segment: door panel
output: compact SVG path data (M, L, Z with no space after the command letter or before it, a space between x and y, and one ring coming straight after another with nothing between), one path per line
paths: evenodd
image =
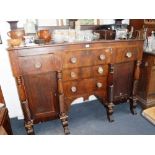
M58 106L58 100L57 89L56 72L47 72L49 73L40 74L32 75L34 74L28 75L24 75L24 84L26 88L26 92L28 97L28 100L32 116L34 120L34 121L43 120L49 118L54 118L58 116L59 109Z
M128 63L123 63L115 64L114 67L114 101L116 101L122 98L123 97L127 97L131 96L133 83L134 67L134 62L126 62Z

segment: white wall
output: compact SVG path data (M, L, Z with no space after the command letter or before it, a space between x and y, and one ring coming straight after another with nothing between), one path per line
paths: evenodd
M0 83L2 90L6 105L9 111L9 115L12 119L14 117L23 118L23 116L20 104L19 99L17 92L14 76L13 78L12 73L9 60L8 53L6 49L7 47L7 40L8 38L7 33L10 29L10 27L8 23L6 22L0 21L0 32L3 44L0 44Z

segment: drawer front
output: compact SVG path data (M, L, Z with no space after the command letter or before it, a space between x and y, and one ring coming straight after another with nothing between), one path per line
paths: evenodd
M106 90L107 84L107 77L105 76L103 77L98 77L94 79L95 87L95 91Z
M64 92L66 97L74 96L79 95L90 93L94 93L94 91L106 90L106 85L107 77L99 77L95 79L92 79L94 78L80 80L78 81L71 81L65 82L63 83L63 87L65 91Z
M124 62L133 61L137 59L139 52L138 54L139 50L137 47L127 47L125 48L118 48L116 49L116 53L115 62L117 63Z
M63 81L73 80L78 79L88 78L93 77L92 67L84 67L80 68L70 69L63 70L63 79L62 77Z
M79 81L75 80L77 81L72 81L64 82L63 85L64 93L66 97L75 96L81 94L86 94L90 92L93 92L95 90L94 79L84 79Z
M62 57L63 59L63 68L67 69L70 68L83 67L95 65L104 64L110 63L112 60L112 48L104 48L100 49L88 50L72 51L68 51L64 52Z
M97 50L93 51L93 57L94 65L102 64L106 64L112 62L112 53L113 49L111 48L104 48Z
M93 77L104 76L108 74L108 65L96 65L98 66L87 67L83 67L79 68L69 69L63 70L63 81L75 80L78 79L91 78Z
M23 74L35 74L47 72L52 71L60 70L61 68L61 60L59 58L52 54L46 54L44 55L40 55L23 57L19 57L19 66L22 73Z
M81 51L67 51L63 53L63 58L62 56L63 60L62 58L63 62L63 68L67 69L70 68L83 67L87 66L91 66L93 63L93 58L92 51L90 50L85 50Z

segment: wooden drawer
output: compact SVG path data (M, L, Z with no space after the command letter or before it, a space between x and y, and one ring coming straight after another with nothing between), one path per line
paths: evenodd
M65 90L64 93L66 97L68 97L81 94L85 94L91 92L93 92L95 88L94 81L94 79L90 78L92 79L85 79L77 81L77 80L65 82L63 84L63 89Z
M73 80L78 79L88 78L93 77L93 74L92 67L84 67L80 68L70 69L63 70L63 81Z
M68 51L67 53L67 51L63 53L63 68L67 69L70 68L82 67L89 66L93 65L93 59L94 61L93 55L91 50L82 50L80 51Z
M107 84L107 77L105 76L103 77L98 77L94 79L95 89L95 91L106 90Z
M19 67L23 75L24 74L37 74L46 72L59 70L61 68L61 64L60 59L53 54L47 54L43 55L30 56L24 57L19 57Z
M124 62L133 61L137 59L139 52L138 54L139 50L137 47L127 47L125 48L118 48L116 49L116 53L115 62L117 63Z
M98 66L87 67L83 67L79 68L69 69L63 70L63 81L66 81L78 79L91 78L93 77L104 76L108 74L108 65L96 65Z
M96 78L85 79L77 81L77 80L65 82L63 83L63 87L65 91L64 92L66 97L68 97L81 94L92 93L95 91L104 90L106 90L106 85L107 77L97 77L99 78L94 79Z
M62 57L63 61L63 68L67 69L70 68L83 67L95 65L104 64L110 63L110 62L112 58L112 48L104 48L100 49L88 50L72 51L64 52Z
M110 63L112 60L112 53L113 49L111 48L103 48L101 49L100 49L93 51L93 59L94 65L105 64Z

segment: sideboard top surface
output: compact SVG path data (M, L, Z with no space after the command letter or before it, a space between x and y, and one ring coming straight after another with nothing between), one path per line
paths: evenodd
M33 46L24 46L11 48L11 47L7 49L8 51L17 50L25 49L40 48L47 47L62 46L73 45L84 44L88 44L103 43L126 43L124 42L128 43L132 42L131 43L139 41L137 42L142 42L145 40L137 39L132 39L130 40L102 40L87 42L89 41L85 42L87 41L83 42L77 42L69 43L71 42L56 43L52 43L43 45L39 45L37 44Z

